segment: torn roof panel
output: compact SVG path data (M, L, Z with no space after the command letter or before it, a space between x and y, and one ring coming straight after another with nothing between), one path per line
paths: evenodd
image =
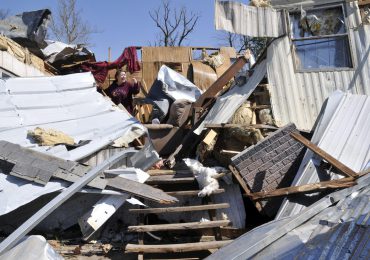
M285 28L284 15L283 11L278 11L271 8L260 8L243 4L238 2L228 1L215 1L215 24L216 30L224 30L233 33L240 34L252 37L278 37L285 34L286 30Z
M37 52L41 51L38 49L46 46L45 38L47 31L47 24L49 23L51 14L50 10L46 9L41 10L26 12L13 16L9 16L3 20L0 20L0 32L10 38L14 40L23 46L33 49Z
M337 91L330 96L316 129L311 141L325 151L356 172L358 172L365 168L370 160L370 140L369 136L370 130L370 96L346 94ZM318 182L324 177L322 172L319 170L318 161L312 152L308 150L303 159L300 168L292 185L296 186L305 184ZM286 199L283 203L276 218L279 219L296 214L300 212L309 205L310 196L300 198L293 197ZM339 178L339 175L331 173L332 178Z
M27 131L39 127L56 129L70 135L77 142L81 140L93 140L89 144L75 149L69 153L69 157L63 159L78 160L98 150L123 135L127 136L127 141L131 142L136 136L131 135L136 131L138 135L142 135L145 131L142 125L125 111L113 109L112 104L96 91L94 77L89 73L80 73L63 76L28 78L11 78L0 84L0 102L1 106L0 117L8 119L0 122L0 139L20 144L24 146L34 146L27 137Z
M277 259L309 258L316 259L327 257L331 259L336 259L343 258L345 254L349 257L364 254L369 247L370 241L366 235L362 235L365 227L365 234L369 227L370 204L368 203L370 192L370 174L360 178L357 185L343 190L337 191L321 199L314 204L295 216L269 222L250 231L211 255L206 259L248 259L252 258L261 259L268 259L272 258ZM350 251L349 246L354 246ZM337 202L336 206L331 206ZM358 247L355 245L364 245ZM352 239L355 237L359 239Z
M71 160L79 160L97 151L123 135L126 142L130 142L145 133L145 128L135 119L125 111L112 108L112 102L106 99L96 91L95 81L91 73L80 73L61 76L30 78L14 78L4 81L0 79L0 117L7 120L0 120L0 139L15 143L45 152L49 147L38 147L27 138L27 131L38 127L55 129L63 132L74 138L75 142L82 140L91 140L89 143L69 151L63 150L56 153L56 148L51 149L52 154L61 158ZM0 172L0 202L0 214L4 214L13 210L18 207L27 203L44 194L62 189L66 182L49 181L44 188L12 176L8 176Z
M195 133L199 134L203 131L205 124L214 124L227 123L231 118L235 112L248 98L261 81L266 75L266 60L264 60L255 66L252 76L248 79L247 83L242 86L235 85L227 92L223 95L217 98L215 103L199 127L195 131Z

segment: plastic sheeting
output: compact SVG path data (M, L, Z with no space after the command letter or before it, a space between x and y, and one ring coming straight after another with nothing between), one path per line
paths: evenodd
M185 99L194 102L202 94L201 90L186 78L180 74L164 65L159 70L157 79L164 83L163 90L166 93L175 100L181 99Z
M167 114L170 106L172 102L176 100L183 99L193 102L202 94L201 90L186 78L180 74L164 65L162 65L158 73L157 80L151 88L148 94L148 101L153 103L160 109L161 113L160 118L165 117Z

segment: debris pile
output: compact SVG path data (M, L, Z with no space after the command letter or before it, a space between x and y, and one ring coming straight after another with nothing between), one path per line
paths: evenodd
M341 5L326 7L312 5L312 1L253 1L248 5L227 1L215 1L215 28L252 37L270 37L265 49L255 60L250 50L238 55L233 48L161 47L127 47L115 62L96 62L93 54L81 46L46 41L42 33L44 21L51 14L46 10L22 14L37 20L40 27L28 31L31 35L17 31L27 26L14 18L0 21L0 29L5 33L0 38L1 68L10 73L0 78L0 202L0 256L9 259L23 258L26 249L39 258L53 258L91 256L169 259L177 258L220 259L343 257L366 258L369 254L369 236L370 102L368 85L370 66L367 50L369 30L354 14L363 12L369 6L348 1L345 13ZM112 91L107 91L113 80L121 99L132 102L133 111L126 109L127 103L114 104ZM130 87L140 88L140 93L135 96ZM18 25L15 29L8 28L11 20ZM354 51L346 54L349 43ZM352 28L342 26L351 22Z

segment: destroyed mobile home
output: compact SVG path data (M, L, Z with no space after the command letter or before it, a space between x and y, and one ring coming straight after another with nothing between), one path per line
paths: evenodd
M1 21L0 52L0 118L0 259L31 259L27 251L31 251L34 258L57 259L90 255L167 259L172 258L210 259L363 258L369 258L370 189L370 89L368 85L370 74L369 2L365 1L302 1L273 0L269 1L254 1L248 6L237 2L215 1L215 24L217 29L253 37L268 37L268 45L255 62L250 51L238 56L232 48L152 47L128 47L114 62L96 62L92 53L81 47L45 41L43 31L50 12L43 10L24 14L38 20L38 27L26 30L28 34L12 31L6 34L7 24L20 22L15 18ZM134 117L120 105L113 105L106 92L116 68L124 68L141 83L141 92L134 100ZM18 25L19 30L29 25ZM140 61L136 52L141 50Z

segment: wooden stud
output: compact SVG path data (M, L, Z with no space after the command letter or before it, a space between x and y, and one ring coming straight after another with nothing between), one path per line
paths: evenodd
M156 245L145 245L127 244L125 248L126 253L127 252L131 252L152 253L167 253L186 252L199 251L203 250L216 249L220 248L232 242L234 240L228 240L224 241L220 241L202 242L192 243L178 244Z
M274 197L284 196L292 194L303 193L313 192L328 189L347 188L355 185L357 183L350 177L341 179L321 182L303 185L299 186L295 186L283 188L268 192L260 192L252 193L248 195L252 200L256 200Z
M195 178L193 177L187 177L177 178L172 175L164 175L160 176L151 176L146 182L146 184L151 184L149 185L158 184L168 184L185 183L190 183L195 181Z
M240 124L225 124L221 123L223 124L205 124L205 128L211 128L215 129L220 128L235 128L235 127L247 129L268 129L277 130L278 128L273 126L261 124L242 125Z
M130 212L135 213L140 213L145 214L154 213L158 214L163 213L186 212L193 211L200 211L214 209L220 209L229 208L229 204L227 203L222 203L218 204L211 204L203 205L189 206L173 207L157 208L153 208L133 209L129 209Z
M200 191L201 190L191 190L187 191L179 191L165 192L169 195L174 196L197 196ZM226 190L222 189L218 189L214 191L213 190L212 194L219 194L224 192Z
M298 133L292 133L290 134L293 138L301 143L316 154L329 163L335 168L341 172L348 177L357 178L359 177L359 175L351 169L339 161L323 150L316 145L311 142Z
M227 69L224 74L223 74L205 91L196 101L193 105L193 107L202 107L204 102L207 98L213 98L217 96L217 95L223 88L236 74L247 62L247 60L245 57L241 57Z
M229 164L229 168L233 174L233 175L237 180L242 188L245 192L248 197L250 196L251 192L251 191L247 185L244 181L239 172L234 166L230 165ZM262 211L262 206L259 202L255 201L254 204L258 211Z
M145 232L162 231L179 230L200 229L217 227L230 225L232 223L228 220L219 220L217 221L193 222L184 223L164 224L153 225L135 226L129 226L128 229L129 232Z

